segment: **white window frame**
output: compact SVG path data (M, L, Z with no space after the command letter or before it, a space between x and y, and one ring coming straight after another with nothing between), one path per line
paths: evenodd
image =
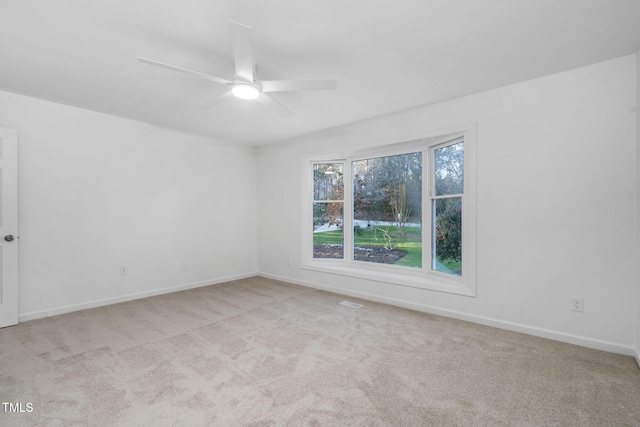
M301 252L303 269L363 279L395 285L476 297L476 289L476 129L475 124L452 127L424 133L418 138L404 139L409 142L384 141L373 147L350 151L334 152L303 159L302 164L302 189L303 195ZM419 151L423 152L423 173L422 192L423 216L422 241L422 268L408 267L353 260L353 214L352 161L403 154ZM432 269L431 256L432 245L431 208L433 181L433 154L435 149L460 141L464 141L464 193L462 197L462 276L457 276L437 271ZM312 231L313 215L313 163L341 163L344 163L343 240L344 259L313 258L313 235Z

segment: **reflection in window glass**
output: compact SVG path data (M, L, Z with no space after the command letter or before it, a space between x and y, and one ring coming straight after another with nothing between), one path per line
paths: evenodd
M463 142L447 146L434 150L434 172L435 196L445 195L463 194L464 147Z
M352 161L353 189L353 260L389 264L418 268L422 267L422 235L421 231L422 199L422 152Z
M315 163L313 169L313 189L314 193L313 198L315 200L342 200L344 192L343 169L343 163Z

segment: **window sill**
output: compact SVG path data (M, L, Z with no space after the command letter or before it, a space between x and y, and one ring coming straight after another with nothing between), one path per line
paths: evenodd
M312 261L302 265L302 269L362 279L384 283L452 294L474 297L476 297L475 286L471 287L461 279L455 278L451 279L436 273L426 273L409 268L405 269L387 268L383 265L372 265L360 266L358 262Z

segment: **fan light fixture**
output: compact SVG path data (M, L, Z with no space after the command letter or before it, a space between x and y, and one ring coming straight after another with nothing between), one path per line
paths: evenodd
M230 92L236 97L241 99L254 100L284 117L290 117L294 113L268 94L272 92L286 92L304 90L334 90L338 87L336 80L264 80L258 79L256 71L256 62L253 54L252 41L252 31L250 27L230 20L234 62L235 68L235 76L231 79L223 78L141 57L137 59L143 63L201 78L217 84L224 85L231 90L222 95L225 96ZM200 107L217 105L217 101L211 101Z
M246 83L235 83L232 88L232 93L238 98L250 100L255 99L259 96L259 92L258 88L250 84Z

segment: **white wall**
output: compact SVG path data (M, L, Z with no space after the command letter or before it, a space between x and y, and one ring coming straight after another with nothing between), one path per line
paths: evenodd
M636 127L635 102L636 59L634 55L442 103L375 119L260 148L258 269L263 275L356 295L589 346L632 354L636 339L637 282L635 272ZM332 148L410 139L428 128L470 122L477 122L478 140L477 183L478 274L476 298L390 285L300 269L301 190L299 181L301 158ZM570 297L584 297L584 313L570 312Z
M251 275L257 271L256 210L256 175L257 159L255 149L238 147L125 119L0 91L0 126L17 129L19 142L19 192L20 268L19 313L22 320L98 305ZM120 276L119 266L128 267L127 276ZM182 270L185 263L189 264L187 272Z
M636 135L637 167L636 171L637 185L636 189L637 193L636 198L636 215L638 216L636 226L636 230L638 241L636 249L637 257L636 271L638 284L637 292L636 315L636 335L635 346L636 360L639 366L640 364L640 49L636 55Z

